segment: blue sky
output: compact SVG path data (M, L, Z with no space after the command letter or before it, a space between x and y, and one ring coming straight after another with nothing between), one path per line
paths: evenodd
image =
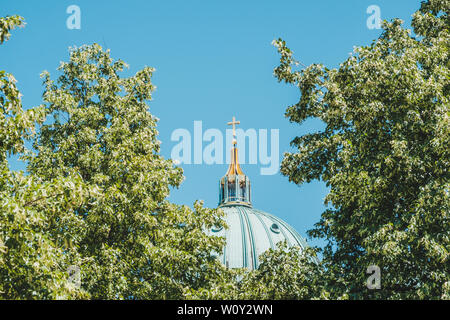
M75 1L14 1L0 0L0 16L19 14L25 17L27 26L14 32L10 41L0 47L0 68L15 75L23 97L24 107L40 105L43 88L38 74L47 69L54 78L60 61L68 60L68 47L94 43L110 49L112 57L122 59L131 66L124 76L133 74L146 65L156 68L153 81L157 88L150 104L150 112L160 118L158 128L164 156L169 157L176 142L170 141L171 133L178 128L184 128L193 133L193 121L202 120L204 129L216 128L225 133L226 123L235 115L241 122L241 129L279 129L279 157L281 162L283 152L290 150L289 143L295 136L319 129L322 125L317 121L308 121L302 125L290 124L284 116L286 107L298 101L299 95L297 89L277 82L272 73L278 62L277 50L270 43L281 36L303 64L321 63L333 68L347 58L354 46L367 45L380 34L380 30L367 28L366 21L370 15L365 12L370 5L379 5L382 19L402 18L408 28L412 14L419 8L420 2L416 0L379 1L374 0L258 1L133 1ZM275 214L289 223L304 236L320 218L327 189L322 182L314 182L300 186L294 185L279 173L275 175L260 175L260 164L250 165L241 166L252 182L253 204L256 208ZM181 188L172 192L170 201L191 205L197 199L203 199L207 207L216 207L218 199L218 179L225 174L227 164L219 165L183 165L186 179ZM71 30L66 27L67 9L72 4L81 8L81 30ZM12 158L10 162L13 169L23 169L24 165ZM322 246L324 241L307 239L311 244Z

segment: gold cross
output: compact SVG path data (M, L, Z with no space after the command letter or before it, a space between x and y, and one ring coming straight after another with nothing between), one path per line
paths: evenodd
M236 124L240 124L240 121L236 121L234 116L233 115L232 122L231 122L226 123L229 125L232 125L233 127L233 144L236 144L236 135L235 126Z

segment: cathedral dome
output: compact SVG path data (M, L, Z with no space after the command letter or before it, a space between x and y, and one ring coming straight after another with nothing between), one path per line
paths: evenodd
M298 246L303 250L306 246L306 242L291 226L279 218L271 214L243 205L227 205L219 207L224 211L226 224L228 225L228 229L220 228L212 228L211 233L218 236L223 236L226 240L226 244L222 253L220 259L224 265L230 268L240 268L257 269L260 263L259 256L270 248L275 249L278 242L286 240L288 246Z
M234 125L239 123L234 120L228 124L233 124L233 147L231 151L231 163L225 176L220 179L219 186L219 208L223 210L225 214L224 219L229 229L219 228L212 228L210 233L214 235L225 237L226 244L220 258L223 264L230 268L240 268L257 269L260 263L259 256L270 248L275 249L278 242L286 241L289 246L299 246L301 250L307 247L306 241L288 224L281 219L271 214L253 208L251 201L251 195L250 180L242 171L239 165L238 158L238 152Z

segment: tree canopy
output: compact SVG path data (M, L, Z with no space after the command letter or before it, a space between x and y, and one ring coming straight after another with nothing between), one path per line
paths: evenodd
M21 101L21 95L16 86L15 77L5 71L0 71L0 239L0 297L10 299L55 298L81 298L86 296L70 284L66 270L70 263L69 255L65 254L64 249L55 245L55 240L51 234L60 232L54 229L54 223L79 204L89 189L78 176L72 174L45 181L33 175L10 171L7 160L9 155L22 154L26 151L24 146L25 140L31 138L36 131L36 124L44 122L44 110L42 106L24 110ZM23 18L17 16L0 18L0 44L10 38L9 31L24 24ZM63 195L57 197L50 195Z
M157 119L147 110L153 87L151 80L153 69L146 67L131 77L121 79L120 74L127 65L121 60L114 60L98 44L71 49L69 62L61 62L58 79L54 82L46 71L42 74L45 88L42 106L23 111L20 102L20 95L10 75L2 82L2 156L1 241L0 294L5 298L68 298L72 297L149 299L154 298L182 298L185 293L207 288L225 269L215 257L214 252L220 252L224 239L207 235L203 230L222 223L220 211L203 208L201 203L194 203L194 209L167 201L170 187L178 187L183 179L182 171L160 155L156 126ZM22 156L28 163L28 175L10 172L6 162L6 152L23 152ZM68 270L74 270L81 279L78 286L68 281L71 275ZM24 138L33 138L34 153L24 149ZM36 120L41 124L38 131L34 132ZM11 29L11 21L6 26Z
M413 17L412 23L414 34L402 27L402 21L395 19L391 22L384 22L382 35L370 45L355 48L353 54L336 68L328 68L320 64L313 64L300 70L291 50L282 39L274 41L280 55L280 64L274 72L277 79L297 87L300 93L299 101L286 109L286 117L292 122L300 124L309 118L319 118L325 125L325 130L295 137L291 144L299 151L286 153L280 169L293 183L300 184L316 179L324 181L330 190L325 200L328 207L313 230L309 231L310 236L327 239L327 244L323 252L325 266L327 270L329 290L338 294L347 294L352 298L448 298L450 290L450 267L449 136L449 1L431 0L423 3ZM371 264L380 267L382 283L380 290L370 290L366 287L367 269Z
M413 16L413 32L404 28L398 19L383 23L382 35L370 45L355 48L353 53L335 69L316 63L302 69L283 39L274 40L281 61L274 71L275 78L299 89L299 101L286 109L288 121L300 124L311 118L320 119L326 125L324 130L295 137L292 142L295 151L285 153L280 171L298 185L315 180L323 180L330 190L325 200L327 208L308 235L327 240L326 247L301 250L283 243L261 255L259 270L229 270L215 258L224 246L224 238L207 235L206 229L225 226L220 209L207 209L198 201L191 207L171 203L168 199L171 188L179 188L183 180L182 170L160 154L156 117L149 110L153 89L152 77L154 69L146 66L128 78L123 76L126 63L112 58L109 51L96 44L70 49L68 61L61 62L56 77L45 71L42 75L44 88L42 105L24 109L14 75L0 70L0 299L7 299L428 299L450 299L449 100L449 1L427 0ZM10 38L10 31L25 24L22 16L0 17L0 45ZM369 289L366 285L371 265L381 269L381 289ZM27 172L12 171L7 163L12 154L27 162ZM321 251L323 259L317 262L316 255ZM26 148L26 141L31 141L34 148Z

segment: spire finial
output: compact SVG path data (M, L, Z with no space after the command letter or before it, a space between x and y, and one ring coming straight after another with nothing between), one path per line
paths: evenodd
M233 139L232 144L235 145L237 144L236 136L236 132L235 125L240 124L240 121L236 121L234 116L233 115L232 122L231 122L226 123L229 125L232 125L233 129Z

